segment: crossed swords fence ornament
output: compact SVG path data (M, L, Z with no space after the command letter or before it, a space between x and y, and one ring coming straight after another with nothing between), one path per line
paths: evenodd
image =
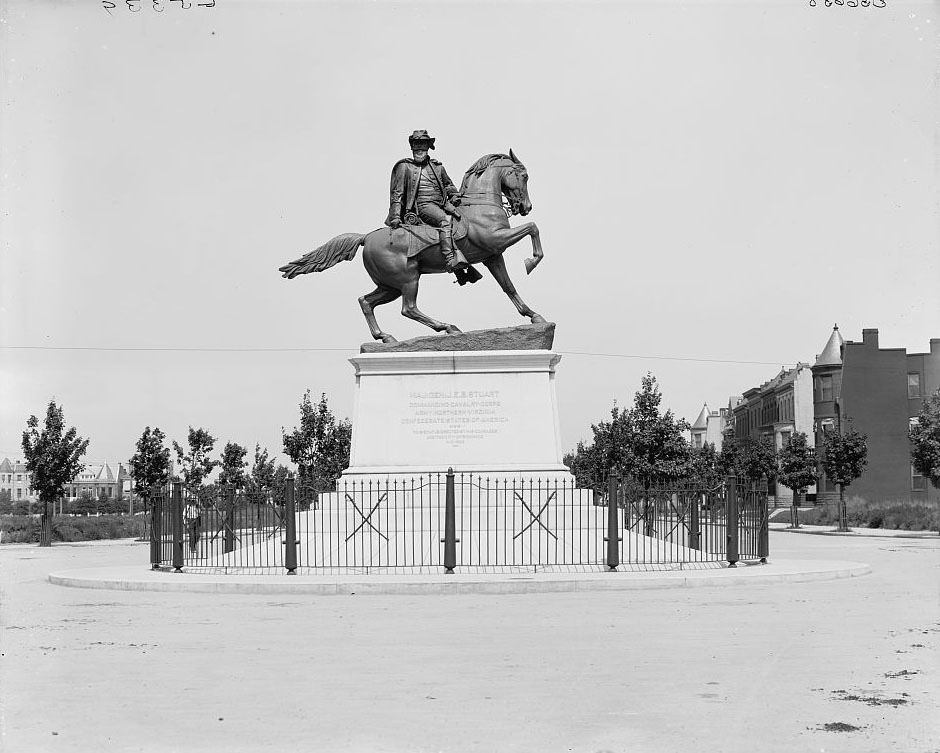
M387 491L379 495L378 500L366 516L357 504L353 496L348 493L345 494L346 499L353 507L362 519L358 526L347 536L345 541L348 542L366 524L388 543L388 537L377 528L371 521L372 516L387 497Z
M556 495L555 491L551 492L537 513L534 513L523 497L519 492L514 491L514 496L529 513L532 519L526 526L513 536L513 541L524 533L536 523L548 534L557 540L557 536L543 523L540 517L545 511Z

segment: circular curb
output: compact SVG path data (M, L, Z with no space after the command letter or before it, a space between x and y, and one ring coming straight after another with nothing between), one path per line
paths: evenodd
M558 574L554 573L464 575L362 576L246 576L142 571L138 568L92 568L51 573L47 578L51 584L75 588L182 593L347 595L502 594L645 590L652 589L752 585L820 581L863 576L871 572L870 564L836 561L777 561L763 565L751 565L728 568L647 572L583 573Z
M769 530L773 532L778 532L809 535L830 536L849 538L859 538L885 540L898 539L919 539L936 540L940 537L940 533L929 531L917 531L903 532L887 531L879 533L876 529L855 528L848 531L841 531L833 529L815 529L802 526L798 530L791 527L781 527L771 526Z

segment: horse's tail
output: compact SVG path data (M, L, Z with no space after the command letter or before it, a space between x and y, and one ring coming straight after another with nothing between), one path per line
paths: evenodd
M324 271L342 261L348 261L354 258L360 246L364 245L366 236L362 234L346 233L337 236L321 246L299 258L279 268L284 278L291 279L301 274Z

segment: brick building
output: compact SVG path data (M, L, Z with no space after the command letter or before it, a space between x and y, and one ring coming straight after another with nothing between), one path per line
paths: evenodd
M761 385L749 389L729 402L730 419L736 439L767 437L780 452L794 432L804 432L812 442L814 413L812 372L808 364L798 363L793 369L782 369L776 376ZM776 504L791 504L792 490L772 480L771 491ZM815 495L815 487L810 487L806 494Z
M861 342L844 341L836 326L813 367L815 444L821 454L825 431L843 431L848 423L868 437L868 465L863 475L848 487L848 494L874 501L927 501L929 491L926 479L914 472L911 465L908 432L912 421L919 413L925 397L940 388L940 339L930 339L930 352L908 354L905 348L880 348L878 329L863 329ZM838 486L821 474L819 488L820 502L838 498Z

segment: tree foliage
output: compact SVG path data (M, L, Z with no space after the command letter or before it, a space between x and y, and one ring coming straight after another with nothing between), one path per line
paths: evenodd
M817 461L815 448L808 445L807 435L803 432L794 432L779 454L779 469L777 477L780 483L792 490L795 505L799 494L804 493L811 486L815 484L818 478Z
M257 442L254 452L254 458L248 482L250 487L253 492L263 492L270 491L274 485L276 472L275 460L269 458L269 453L266 447L263 451Z
M245 458L247 454L247 449L234 442L228 442L223 449L221 457L218 483L219 487L231 486L238 490L245 485L246 479L245 469L247 465Z
M827 477L842 487L847 487L855 480L861 476L867 464L867 436L859 432L852 427L846 433L826 432L824 436L824 447L823 466Z
M300 426L295 428L289 433L282 427L282 437L285 454L298 466L300 484L314 489L333 484L349 465L352 425L345 419L338 421L330 409L324 392L315 408L310 399L310 390L306 390L300 405Z
M839 484L839 530L848 530L848 519L844 491L854 480L861 476L867 463L867 436L850 427L846 433L834 432L825 432L824 437L824 446L823 467L827 477L834 482Z
M136 452L129 461L130 470L134 480L135 491L141 496L148 497L151 487L164 485L169 481L171 462L170 448L164 446L165 436L161 429L146 426L136 444Z
M910 429L911 455L912 464L917 472L927 478L935 488L940 489L940 388L924 400L916 425Z
M187 438L188 450L184 449L178 442L174 441L173 446L177 459L181 466L181 478L186 488L191 492L197 493L205 479L220 462L210 458L210 454L214 448L216 439L206 430L202 428L194 429L190 425Z
M90 440L79 437L75 426L66 430L63 409L51 400L48 405L43 428L39 430L39 419L32 414L27 421L27 427L22 436L22 447L26 460L26 466L31 475L31 486L38 491L41 502L54 501L60 494L63 486L75 478L86 466L80 461L87 449Z
M705 442L701 448L694 448L690 450L689 479L694 485L708 489L716 488L721 482L724 475L719 461L720 457L713 443Z
M654 377L648 373L641 380L641 389L635 393L633 407L624 410L615 404L611 411L611 420L592 425L593 441L589 446L580 441L576 451L565 456L565 462L578 480L579 485L598 487L612 470L623 476L632 475L648 488L652 483L677 479L689 471L690 449L682 433L690 427L684 419L676 419L670 410L660 413L662 397Z

